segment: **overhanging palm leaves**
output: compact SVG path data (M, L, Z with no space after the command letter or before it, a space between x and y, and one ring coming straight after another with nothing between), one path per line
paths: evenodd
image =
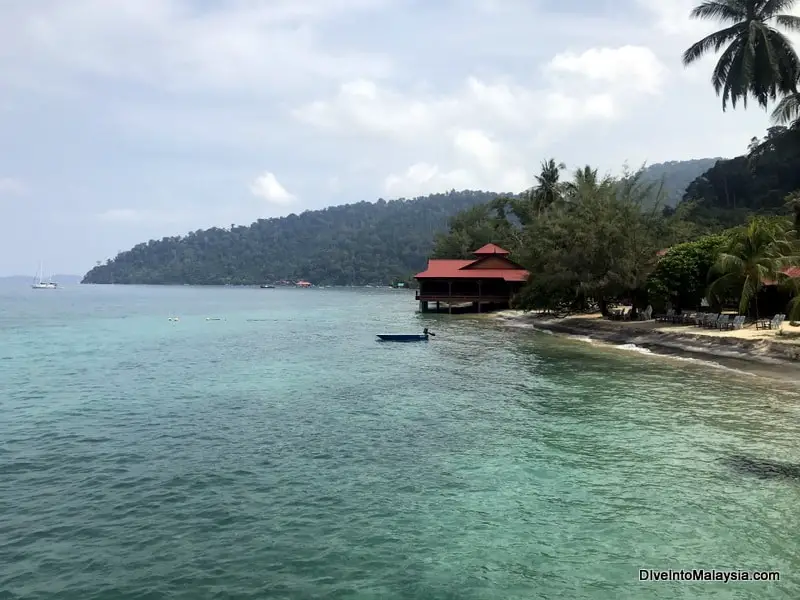
M766 108L769 102L776 99L778 95L794 93L800 72L800 60L790 41L777 27L792 31L800 31L800 18L783 13L792 7L796 0L705 0L691 12L691 18L720 21L729 25L693 44L683 55L684 65L689 65L710 52L718 53L725 47L712 74L712 81L717 95L722 95L723 111L729 102L735 108L739 100L746 108L748 96L753 96L761 107Z
M718 301L730 292L737 290L740 297L739 314L746 314L751 302L755 298L766 282L783 283L787 278L783 271L789 266L797 263L793 245L787 234L785 222L778 219L762 217L753 217L748 224L732 232L729 243L710 272L716 278L709 288L709 301ZM757 302L755 308L757 317Z

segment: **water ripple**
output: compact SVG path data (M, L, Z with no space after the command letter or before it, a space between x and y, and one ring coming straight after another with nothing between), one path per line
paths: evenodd
M15 355L0 366L0 410L0 598L122 599L271 598L433 599L596 598L791 598L799 596L796 505L800 499L798 399L719 370L565 340L524 329L506 331L476 319L414 315L406 297L377 293L278 290L268 297L255 291L161 289L120 291L93 288L68 309L54 305L28 328L3 327L0 342ZM638 568L778 568L784 577L779 584L639 584ZM418 330L424 322L439 334L429 344L379 345L372 336L380 330ZM175 306L183 306L180 323L165 323ZM225 321L205 322L206 315L224 316Z

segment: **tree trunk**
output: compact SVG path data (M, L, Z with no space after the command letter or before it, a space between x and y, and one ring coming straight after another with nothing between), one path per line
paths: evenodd
M602 316L604 317L608 317L609 315L608 304L605 298L601 297L599 299L598 297L598 302Z

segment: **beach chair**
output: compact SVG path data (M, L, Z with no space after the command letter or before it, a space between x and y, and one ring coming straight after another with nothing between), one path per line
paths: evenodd
M705 319L701 325L706 328L711 328L720 316L718 313L706 313Z
M718 319L713 326L719 330L723 330L728 329L731 323L732 323L733 315L725 314L721 314Z
M759 330L774 329L778 329L785 318L785 314L779 313L769 320L763 319L756 321L756 329Z
M744 327L746 316L742 315L737 315L729 325L729 330L736 330L741 329Z
M663 322L671 321L675 316L675 310L673 309L667 309L666 314L657 316L655 320Z

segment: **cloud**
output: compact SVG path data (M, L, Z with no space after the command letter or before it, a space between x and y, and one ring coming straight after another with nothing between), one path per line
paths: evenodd
M265 172L257 178L250 186L250 190L253 195L265 200L268 204L284 205L291 204L296 200L295 196L287 191L272 172Z
M603 171L618 169L621 164L737 154L768 124L768 114L755 108L724 112L709 83L714 55L686 70L680 62L683 50L719 24L688 19L696 0L555 3L549 0L456 0L411 3L399 0L3 0L0 13L0 136L15 142L0 149L0 165L15 182L36 182L13 207L14 219L0 219L0 272L16 269L17 257L43 253L63 256L66 270L76 270L138 240L288 213L296 207L289 197L303 198L303 208L460 188L518 191L531 185L541 160L552 157L573 167L589 163ZM0 182L4 195L21 188Z
M363 79L343 83L334 96L300 106L292 112L300 122L324 133L357 143L372 139L404 149L393 170L384 179L384 193L412 196L444 189L473 187L515 192L529 187L531 176L526 174L527 153L531 146L542 145L555 136L563 136L585 123L608 122L618 118L627 109L660 92L668 70L649 48L631 45L614 48L591 48L579 53L568 52L557 54L542 68L543 78L526 84L509 78L486 81L472 74L448 92L400 91ZM414 158L401 166L406 156Z
M547 65L546 70L551 73L577 75L586 81L610 85L623 89L629 88L646 94L655 94L660 92L667 72L666 68L650 48L629 45L616 48L591 48L581 53L567 52L556 55Z
M456 158L451 168L443 168L436 164L421 162L411 165L402 173L388 175L383 182L386 194L411 197L452 189L478 189L499 191L516 192L528 187L528 177L517 156L513 155L508 149L482 131L473 129L465 129L454 132L451 142Z
M21 181L17 179L9 177L0 177L0 196L17 196L25 194L29 191L27 185Z
M386 60L378 55L325 47L316 28L318 24L349 14L377 10L386 3L382 0L272 0L265 2L238 0L204 3L187 0L74 0L41 0L34 5L13 1L0 28L5 45L29 56L28 60L39 67L47 66L53 74L72 82L81 74L119 81L131 81L173 91L202 90L226 93L255 89L273 83L286 88L324 79L385 74L389 68ZM4 75L18 82L25 72L8 60L11 70Z

